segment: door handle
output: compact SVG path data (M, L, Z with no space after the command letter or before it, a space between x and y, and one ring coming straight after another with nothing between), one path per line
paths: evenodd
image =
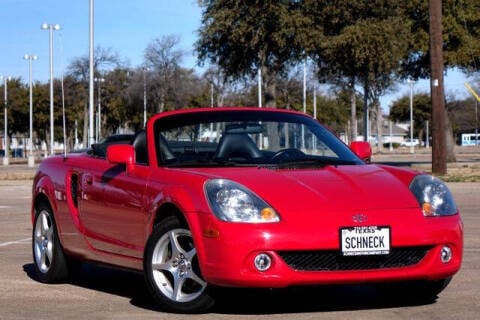
M91 185L93 182L93 177L90 175L86 175L84 179L85 179L85 183L89 185Z

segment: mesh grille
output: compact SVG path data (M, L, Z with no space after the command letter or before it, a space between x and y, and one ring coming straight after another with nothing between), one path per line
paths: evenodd
M283 251L278 253L283 260L293 269L301 271L331 271L354 270L366 270L392 268L400 268L415 265L421 261L431 247L409 247L407 248L393 248L388 255L362 256L342 256L340 252L335 250L329 251Z

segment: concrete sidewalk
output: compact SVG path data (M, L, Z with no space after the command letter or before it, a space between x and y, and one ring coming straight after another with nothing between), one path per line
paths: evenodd
M38 164L31 168L27 164L17 163L12 163L6 166L0 164L0 181L9 180L32 180L38 167Z

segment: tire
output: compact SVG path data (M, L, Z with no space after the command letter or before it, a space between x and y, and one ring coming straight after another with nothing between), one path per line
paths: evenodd
M58 237L58 233L57 229L51 208L42 202L36 209L36 215L34 221L32 236L32 249L35 272L40 282L47 283L56 283L64 281L68 278L68 274L67 261Z
M162 310L179 313L203 313L214 305L214 301L208 292L210 291L201 275L195 248L190 230L176 217L171 216L166 218L156 225L147 243L144 256L144 270L146 283L151 295Z

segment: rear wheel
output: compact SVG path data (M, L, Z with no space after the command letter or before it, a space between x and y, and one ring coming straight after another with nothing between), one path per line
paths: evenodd
M213 306L214 302L207 289L207 284L201 275L195 248L190 230L176 217L171 216L165 219L156 225L147 243L144 260L144 268L147 285L155 301L162 309L173 312L192 313L196 313L203 312Z
M41 204L37 207L32 236L32 248L35 271L40 281L46 283L52 283L64 281L68 276L67 262L60 243L56 226L51 208L45 204Z

